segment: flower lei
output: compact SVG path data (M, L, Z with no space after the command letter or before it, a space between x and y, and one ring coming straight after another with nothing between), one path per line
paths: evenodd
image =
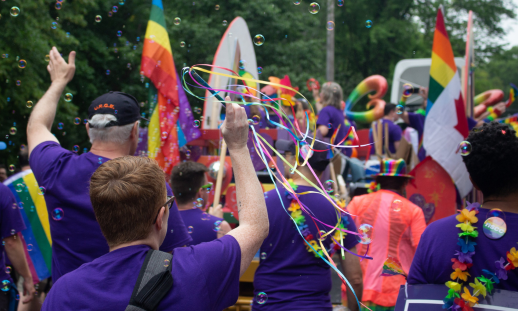
M468 269L473 266L472 257L475 253L475 245L478 244L474 241L478 236L477 228L471 225L479 222L477 217L479 204L473 203L464 208L456 218L460 223L455 226L461 229L457 245L460 245L460 250L455 253L456 258L451 258L453 272L450 276L452 280L445 283L449 289L448 294L443 301L444 302L443 309L450 309L456 311L473 311L472 307L478 303L478 297L481 293L485 297L488 292L490 295L493 288L493 284L497 284L502 280L507 280L507 271L514 269L518 266L518 251L513 247L507 254L507 264L504 265L505 261L503 258L495 262L496 272L494 273L483 268L484 275L475 278L474 283L469 283L469 286L473 288L473 294L471 294L469 288L459 281L467 282L469 274Z
M291 212L291 216L304 238L311 246L306 245L307 252L313 253L316 258L324 257L325 255L321 248L319 243L315 239L313 235L310 231L306 221L305 217L302 213L301 207L297 201L292 194L286 191L286 195L288 199L291 199L291 203L287 210ZM339 229L347 230L348 221L344 213L341 218L341 222L338 227ZM340 246L334 243L333 243L328 253L332 256L333 253L340 249ZM336 229L334 238L338 241L341 241L340 231ZM292 189L296 191L298 187L292 180L287 180L290 184ZM347 234L342 231L342 238Z

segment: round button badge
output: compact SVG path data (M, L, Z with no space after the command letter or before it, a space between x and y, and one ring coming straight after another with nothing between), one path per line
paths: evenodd
M494 240L499 239L505 235L507 228L505 221L502 218L498 217L490 217L484 222L483 227L483 231L486 236L490 239Z

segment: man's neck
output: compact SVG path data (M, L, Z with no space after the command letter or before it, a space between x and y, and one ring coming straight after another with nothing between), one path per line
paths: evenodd
M194 205L192 204L194 203L186 203L188 204L178 205L177 203L178 210L183 210L181 211L188 210L192 210Z
M308 167L298 167L299 172L301 172L309 181L315 185L318 185L318 182L314 175L306 168ZM293 179L293 182L297 185L314 187L311 184L296 173L294 173L291 178Z
M128 144L121 145L112 143L94 142L90 150L90 152L98 156L105 157L103 158L113 159L129 155L130 151L130 148Z
M518 193L514 193L503 197L494 196L490 196L484 199L483 208L491 210L492 209L499 209L505 212L518 213Z
M384 116L383 119L391 121L393 121L393 118L389 116Z
M31 169L29 165L25 165L27 166L23 166L21 169L22 173L24 171L30 170Z
M159 250L159 242L154 239L150 237L147 237L147 238L130 242L126 243L124 243L111 247L110 248L110 252L126 247L140 245L146 245L150 247L155 250Z

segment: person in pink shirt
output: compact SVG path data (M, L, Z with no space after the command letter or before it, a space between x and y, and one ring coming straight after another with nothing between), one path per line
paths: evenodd
M364 288L362 302L374 311L394 310L400 286L405 284L405 277L400 275L382 278L381 274L384 261L389 257L396 259L401 263L404 271L408 274L415 252L422 234L426 227L423 210L405 198L405 187L411 176L406 174L406 165L404 160L385 159L381 161L380 172L375 178L380 190L369 194L354 197L347 207L348 212L353 216L356 226L361 229L361 225L372 226L370 233L372 242L368 244L358 244L358 254L366 254L374 259L361 261Z

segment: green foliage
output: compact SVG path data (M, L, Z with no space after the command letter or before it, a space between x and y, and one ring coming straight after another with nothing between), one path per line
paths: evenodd
M72 102L65 102L63 93L52 130L65 148L70 149L77 144L81 150L90 147L83 123L75 126L74 118L87 119L87 108L93 99L107 91L122 91L134 95L143 104L142 113L149 114L147 79L141 81L139 70L142 47L151 5L151 0L126 0L123 6L116 0L64 0L61 9L57 10L55 0L6 0L0 2L0 28L2 32L0 43L0 54L9 55L0 59L0 138L9 144L8 149L0 152L0 163L17 164L16 155L21 144L26 144L25 129L31 110L25 106L28 99L36 104L50 84L45 56L53 45L66 57L71 50L77 51L75 77L64 92L74 95ZM467 9L474 9L477 29L477 47L487 56L494 53L500 57L478 69L477 74L487 72L486 87L504 87L516 79L507 68L516 68L515 54L506 54L490 38L504 34L498 23L505 16L515 16L502 0L466 0L451 2L424 0L367 0L363 1L347 1L340 7L335 4L335 80L343 87L345 98L361 80L372 74L382 74L390 82L395 65L400 59L430 57L431 46L437 6L442 3L447 7L446 21L457 57L464 54L464 33ZM260 79L267 80L269 76L283 77L289 75L294 86L299 86L303 94L311 100L311 95L306 89L306 80L313 77L321 82L325 82L327 1L319 1L321 11L315 15L308 13L309 1L294 5L293 1L194 0L190 1L164 1L166 22L177 69L197 64L211 64L218 45L227 27L223 25L223 19L229 24L237 16L243 17L247 22L251 35L262 34L266 40L262 46L255 48L258 66L264 67ZM14 5L22 10L17 17L11 16L9 12ZM203 107L201 101L189 96L191 106ZM19 69L17 58L27 60L27 68ZM17 133L4 138L16 123ZM372 28L365 28L366 19L374 21ZM174 25L174 17L181 17L181 25ZM63 131L57 129L58 121L64 123ZM95 21L95 15L102 15L101 23ZM51 29L52 21L57 23L57 29ZM108 15L118 5L118 12ZM185 41L185 47L180 47L180 41ZM481 78L476 85L484 85ZM120 29L122 36L116 36Z

